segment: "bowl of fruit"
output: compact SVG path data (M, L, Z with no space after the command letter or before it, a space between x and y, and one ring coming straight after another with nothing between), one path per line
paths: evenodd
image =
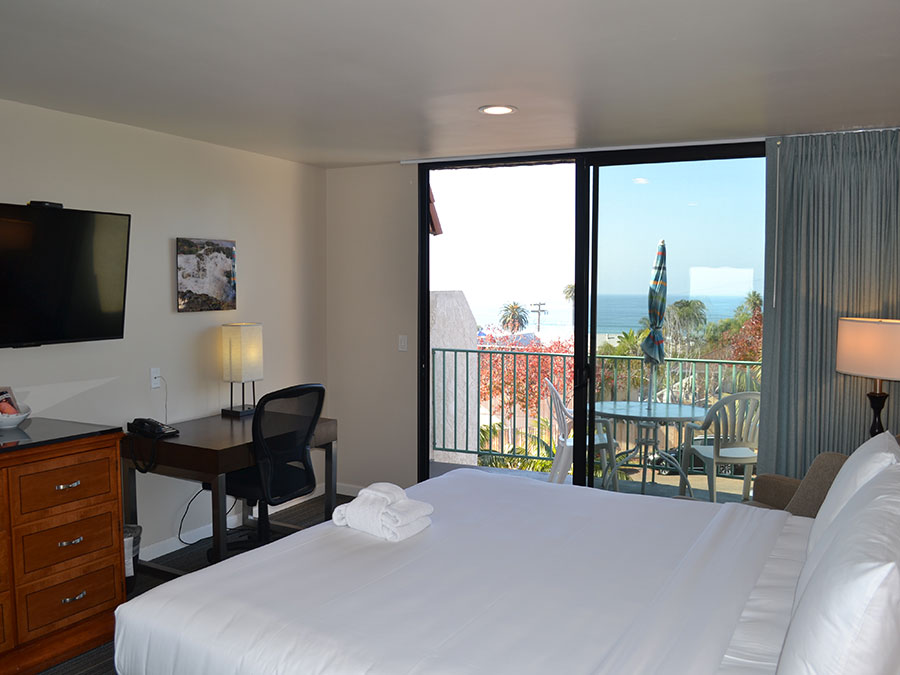
M7 428L13 428L19 426L31 413L30 407L26 405L21 405L17 407L8 400L0 400L0 429Z

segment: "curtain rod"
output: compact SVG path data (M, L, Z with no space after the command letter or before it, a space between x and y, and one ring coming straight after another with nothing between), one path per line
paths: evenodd
M399 164L421 164L483 160L536 157L548 157L587 153L669 148L759 142L764 141L765 137L756 137L754 138L726 139L698 141L690 141L642 145L631 145L585 148L565 149L559 149L540 151L514 152L479 155L467 155L432 158L404 159Z

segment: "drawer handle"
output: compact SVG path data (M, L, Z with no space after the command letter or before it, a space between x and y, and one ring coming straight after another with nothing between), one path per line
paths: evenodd
M58 542L58 547L61 548L79 544L84 540L84 536L80 536L70 541L62 541Z
M61 491L74 488L80 486L81 482L79 479L74 482L69 484L60 484L55 486L55 491Z
M61 604L67 604L83 599L87 594L86 590L83 590L75 596L62 599Z

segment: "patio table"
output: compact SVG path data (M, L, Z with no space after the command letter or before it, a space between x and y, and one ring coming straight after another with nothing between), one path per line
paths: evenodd
M628 451L620 462L607 469L615 472L623 464L629 461L646 445L655 445L657 455L676 470L692 496L692 489L685 473L674 455L659 448L655 436L655 429L660 425L674 424L678 432L677 448L681 448L683 441L683 424L688 421L701 420L706 416L707 408L688 404L650 401L600 401L595 404L595 417L636 422L643 427L645 431L654 430L654 441L641 435L640 428L636 447ZM641 493L645 493L646 479L646 466L645 464L642 481Z

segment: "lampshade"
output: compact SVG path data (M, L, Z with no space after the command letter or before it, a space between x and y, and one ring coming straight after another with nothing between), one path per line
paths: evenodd
M263 348L262 325L258 323L234 323L222 325L223 379L227 382L249 382L261 380L263 376Z
M838 372L883 380L900 380L900 320L839 317L838 327L836 368Z

